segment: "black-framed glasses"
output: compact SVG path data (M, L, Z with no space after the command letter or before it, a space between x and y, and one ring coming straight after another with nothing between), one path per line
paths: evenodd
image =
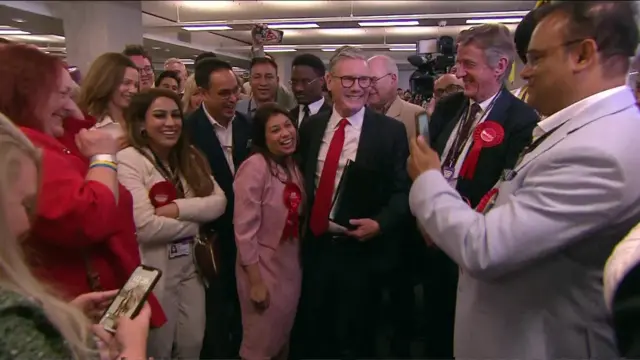
M334 78L340 79L343 88L351 88L357 82L361 88L369 88L372 84L372 78L367 76L360 77L350 76L340 76L330 75Z
M371 80L374 85L379 81L387 77L392 75L392 73L388 73L383 76L379 77L372 77Z
M296 80L293 79L289 81L289 83L292 87L296 86L301 85L304 87L306 87L312 84L321 78L319 77L318 77L311 80L308 79Z
M587 39L581 37L580 39L576 39L564 42L556 45L550 46L544 49L532 49L527 51L526 55L527 65L534 66L541 60L548 56L553 50L564 47L568 47L583 41Z

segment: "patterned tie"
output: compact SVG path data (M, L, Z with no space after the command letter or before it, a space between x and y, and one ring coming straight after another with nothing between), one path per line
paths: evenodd
M345 137L345 128L349 123L347 119L342 119L339 123L332 137L325 160L316 192L313 206L311 211L310 224L310 228L314 235L319 236L326 232L328 228L336 177L341 153L344 145Z
M444 165L449 166L454 166L460 156L474 123L477 116L482 110L478 103L474 102L471 106L467 117L461 120L460 127L461 127L457 137L453 142L452 147L449 151L445 159Z

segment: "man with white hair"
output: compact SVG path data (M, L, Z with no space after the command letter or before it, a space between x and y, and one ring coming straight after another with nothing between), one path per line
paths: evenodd
M179 86L179 94L184 94L184 88L186 81L188 77L188 73L185 65L180 59L176 58L170 58L165 61L164 66L164 70L168 70L173 71L179 74L180 79Z
M417 114L425 111L421 107L407 102L401 99L397 92L398 84L398 68L395 61L389 57L384 55L379 55L371 58L367 61L372 75L372 85L369 92L368 105L379 112L400 121L405 125L408 138L413 140L416 136L415 119Z
M296 354L303 358L371 358L374 354L375 320L378 314L371 299L373 291L378 285L378 276L389 267L389 250L409 218L408 203L408 189L409 183L406 167L408 144L404 127L400 122L377 112L365 106L373 80L366 58L356 47L342 47L333 55L325 80L333 99L332 110L312 115L301 124L299 147L300 167L305 177L309 226L302 242L302 258L304 269L303 289L298 317L301 340ZM341 184L340 194L342 208L347 211L342 221L338 220L332 199L344 174L350 174L352 179Z

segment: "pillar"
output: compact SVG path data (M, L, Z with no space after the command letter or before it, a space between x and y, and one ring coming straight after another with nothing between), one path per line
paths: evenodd
M105 52L122 52L126 44L142 44L143 35L141 1L64 1L59 3L62 7L63 24L66 41L67 62L80 68L82 73L86 74L93 60Z
M289 87L289 82L291 78L291 69L293 60L298 52L286 52L284 53L274 53L270 54L274 57L274 59L278 67L278 75L281 83L282 83Z

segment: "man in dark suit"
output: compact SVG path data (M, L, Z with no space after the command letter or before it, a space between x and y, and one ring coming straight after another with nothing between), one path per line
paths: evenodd
M357 48L344 47L337 50L330 63L330 70L326 77L327 85L334 99L333 111L312 116L302 124L300 131L300 151L301 168L305 175L308 216L308 230L302 243L304 274L298 329L302 335L302 341L294 351L294 357L311 358L360 358L373 356L374 319L379 315L371 308L376 282L375 275L386 262L386 251L396 232L409 217L408 200L409 179L406 170L406 158L408 151L406 132L402 123L365 107L368 93L372 80L366 59ZM357 166L374 174L370 180L380 190L369 195L375 199L371 218L351 219L349 230L328 220L334 211L332 201L336 187L349 160L354 161ZM353 188L345 188L344 192L353 194Z
M237 357L242 334L241 329L239 307L236 288L235 273L236 250L233 225L234 194L233 187L234 172L248 156L250 149L251 127L245 116L235 110L240 92L239 84L230 64L215 58L207 58L198 62L195 69L195 81L204 98L203 103L186 121L193 144L207 157L214 176L227 197L227 207L224 214L211 224L219 236L220 267L219 280L207 289L207 325L201 357L206 359L215 358L228 358Z
M456 76L464 81L464 92L445 97L436 105L430 121L430 142L442 159L443 173L452 187L456 188L472 207L476 206L484 195L490 190L505 172L513 168L523 149L530 143L533 130L538 120L535 110L511 94L504 85L515 56L514 45L508 30L505 26L496 24L485 24L461 32L458 38L458 51L456 61ZM457 288L458 268L442 251L430 247L428 251L427 267L424 282L425 292L426 354L428 358L453 358L453 330Z
M290 115L293 120L295 125L300 129L301 124L311 116L321 112L327 112L331 110L331 106L326 100L323 95L323 88L325 84L324 76L326 71L325 66L321 59L314 55L310 54L302 54L293 59L292 63L291 86L298 105L290 110Z

